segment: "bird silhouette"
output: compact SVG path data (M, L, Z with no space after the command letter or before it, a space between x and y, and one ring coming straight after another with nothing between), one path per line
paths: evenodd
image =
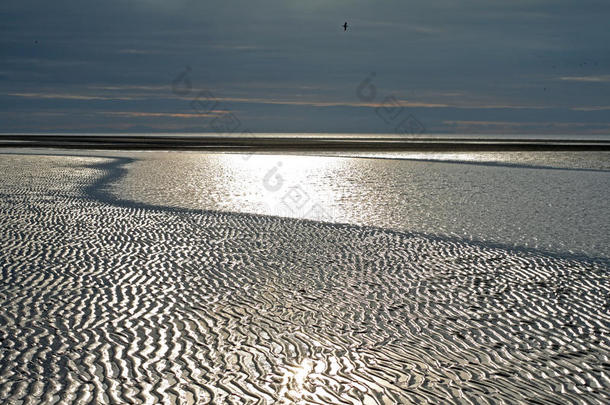
M348 26L348 24L346 21L343 26L342 24L342 26L344 29L344 31L346 31Z

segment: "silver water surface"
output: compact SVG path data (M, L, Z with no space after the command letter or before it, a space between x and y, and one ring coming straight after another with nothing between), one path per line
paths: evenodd
M432 234L449 235L488 242L610 257L610 153L511 153L399 154L400 159L368 159L332 157L283 155L195 154L166 153L161 154L143 154L130 167L129 175L116 185L115 194L123 198L150 203L180 207L273 215L373 226Z

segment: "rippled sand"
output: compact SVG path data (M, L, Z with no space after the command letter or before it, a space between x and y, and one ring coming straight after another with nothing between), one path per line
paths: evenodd
M113 198L110 186L124 175L127 159L4 155L0 160L0 395L0 402L49 403L96 402L129 403L333 403L356 404L431 403L608 403L610 399L610 261L557 255L531 250L373 228L261 216L167 208Z

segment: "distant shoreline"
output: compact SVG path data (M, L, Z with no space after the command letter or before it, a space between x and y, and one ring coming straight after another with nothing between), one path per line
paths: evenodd
M584 140L495 138L413 138L359 136L343 137L294 137L261 135L239 136L199 135L194 136L176 135L72 135L9 134L0 136L0 147L52 147L78 149L162 150L238 150L261 151L269 150L280 151L302 150L313 151L339 151L343 150L378 151L610 151L610 140Z

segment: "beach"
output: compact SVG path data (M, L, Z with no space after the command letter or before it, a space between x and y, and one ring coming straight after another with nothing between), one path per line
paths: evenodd
M415 156L322 156L233 153L39 150L0 151L0 306L0 401L8 403L329 403L360 404L429 403L607 403L610 399L610 283L608 155L603 152L589 165L585 154L572 160L556 155L514 157L510 159Z

